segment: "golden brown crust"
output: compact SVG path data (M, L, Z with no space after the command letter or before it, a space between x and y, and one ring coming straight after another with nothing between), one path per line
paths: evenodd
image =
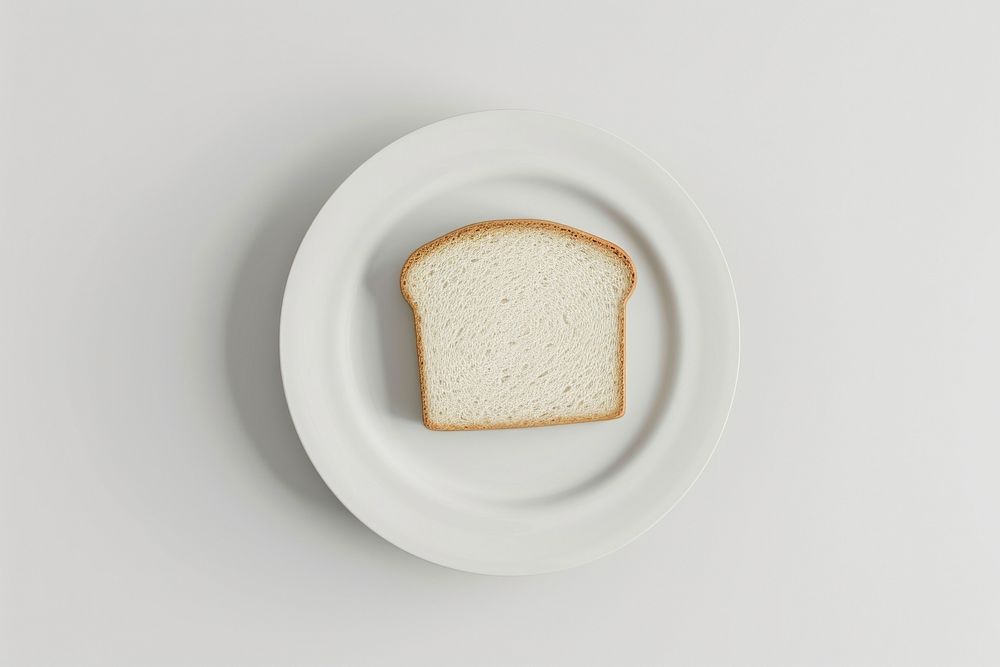
M545 426L616 419L624 415L625 409L625 304L633 292L636 282L635 264L624 250L609 241L572 227L550 221L535 219L505 219L486 221L463 226L425 244L417 249L408 257L401 270L400 283L401 292L413 310L421 396L423 422L428 429L445 431L468 430L486 430ZM411 266L418 260L441 245L451 242L465 235L495 227L518 227L522 228L539 227L557 230L609 250L623 261L630 273L630 285L621 302L619 313L619 358L621 371L619 381L621 401L618 409L608 414L558 418L498 424L482 423L470 425L454 425L437 423L430 419L428 410L424 359L421 332L421 315L407 288L407 275Z

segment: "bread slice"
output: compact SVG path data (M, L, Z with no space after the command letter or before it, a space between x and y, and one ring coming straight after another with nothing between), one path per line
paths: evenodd
M401 289L414 314L424 424L432 430L456 430L512 428L612 419L625 414L625 304L635 285L635 268L627 253L612 243L570 227L540 219L490 220L461 228L416 249L404 264L401 275Z

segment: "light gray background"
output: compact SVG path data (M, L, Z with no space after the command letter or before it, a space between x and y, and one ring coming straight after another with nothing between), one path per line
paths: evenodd
M13 665L331 665L987 665L1000 663L999 423L1000 249L1000 12L990 2L533 2L434 2L6 2L0 15L2 205L0 368L0 662ZM570 572L520 579L471 576L427 564L382 541L350 516L320 481L299 446L283 403L276 354L280 295L294 251L315 213L342 179L376 149L416 127L455 113L497 107L537 108L566 114L613 130L654 156L684 184L711 222L730 261L742 309L744 357L736 404L716 458L688 497L657 527L613 557Z

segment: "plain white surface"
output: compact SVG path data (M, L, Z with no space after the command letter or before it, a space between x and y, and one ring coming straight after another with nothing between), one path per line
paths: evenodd
M420 128L382 150L352 174L321 209L296 254L282 302L280 337L282 382L293 422L311 461L345 507L377 533L411 553L440 564L482 574L538 574L583 564L612 552L639 536L675 505L705 467L718 442L733 399L739 364L739 320L731 276L717 241L697 207L671 176L646 155L604 130L549 113L507 110L464 114ZM520 217L566 221L619 244L630 254L639 278L627 302L628 410L620 419L550 428L441 433L423 428L412 314L400 291L400 269L415 247L475 220ZM617 326L618 295L610 319ZM563 378L556 387L580 380Z
M2 363L0 439L0 662L25 665L270 664L984 665L1000 663L1000 602L998 340L1000 119L998 10L988 2L551 3L180 2L4 3L0 25ZM465 575L427 564L384 542L343 511L310 466L296 441L281 397L276 354L279 299L294 249L315 213L340 181L369 154L408 130L458 111L525 106L564 113L615 131L664 163L703 208L727 254L740 298L744 342L740 388L726 434L712 464L685 500L656 528L613 557L564 573L517 579Z

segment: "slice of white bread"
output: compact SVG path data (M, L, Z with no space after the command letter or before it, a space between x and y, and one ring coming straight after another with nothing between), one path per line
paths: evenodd
M415 250L403 266L400 287L414 314L424 425L433 430L462 430L525 427L611 419L625 414L625 303L635 286L635 268L627 253L612 243L573 228L547 221L519 219L481 222L455 230Z

